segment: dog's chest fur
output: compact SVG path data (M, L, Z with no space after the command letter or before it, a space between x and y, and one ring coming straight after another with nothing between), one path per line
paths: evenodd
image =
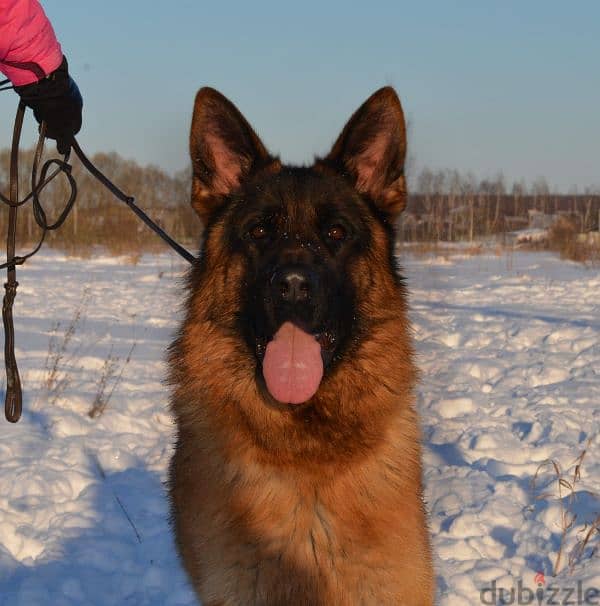
M393 454L410 458L410 453L388 452L355 469L314 480L292 470L268 468L249 461L221 466L221 475L215 476L211 470L214 454L195 476L189 488L185 488L187 530L194 533L194 543L199 548L185 560L192 568L190 577L198 580L197 590L204 596L214 596L215 601L205 600L206 606L245 605L276 606L337 605L342 606L367 605L426 604L428 587L424 582L422 601L418 596L419 560L404 554L403 543L423 542L419 532L421 511L418 502L412 508L405 502L400 505L402 485L414 481L403 477L403 468L392 460ZM204 493L213 495L209 503L200 496ZM407 586L417 593L406 594Z

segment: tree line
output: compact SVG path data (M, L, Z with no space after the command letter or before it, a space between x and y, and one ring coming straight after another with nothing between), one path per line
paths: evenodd
M413 180L406 210L399 219L398 230L402 241L452 241L469 240L511 232L529 227L547 227L558 217L568 220L575 232L598 231L600 223L600 190L591 188L566 194L553 192L545 180L540 178L529 185L522 181L509 183L501 173L491 179L478 180L473 175L450 171L433 171L424 168ZM72 170L78 189L77 201L68 219L62 227L48 236L48 244L79 254L89 253L97 248L105 248L115 253L132 253L159 250L164 246L130 210L92 177L75 157ZM111 152L92 155L92 162L124 191L133 196L141 207L172 236L193 249L198 247L201 230L200 222L189 203L191 180L191 168L172 175L155 166L142 166ZM60 213L68 197L67 181L61 176L51 183L40 197L50 221ZM19 243L33 243L40 234L29 203L20 210L17 237ZM22 196L31 190L31 169L34 153L33 149L21 151L19 188ZM0 149L0 192L8 193L10 152ZM0 233L6 233L8 210L4 205L0 213Z
M77 184L77 200L67 220L60 229L47 235L47 244L73 253L89 254L96 249L106 249L113 253L132 254L139 252L161 250L164 245L136 216L125 204L118 200L83 167L77 158L71 158L73 176ZM121 189L136 199L136 203L159 225L176 239L196 247L201 231L200 221L189 204L191 173L189 169L171 175L156 166L141 166L135 161L123 158L116 153L95 153L90 160ZM50 223L59 215L68 199L70 190L66 179L60 175L43 190L40 199ZM30 202L20 209L16 241L23 244L37 242L40 231L35 221ZM21 199L31 190L31 172L34 150L21 150L19 165L19 190ZM0 151L0 191L8 195L10 151L6 149ZM8 207L0 204L0 234L7 233Z
M598 230L600 225L600 188L587 187L581 193L574 189L571 193L565 194L552 191L545 178L539 178L529 185L522 181L509 183L501 173L491 179L478 180L471 174L464 175L456 171L433 171L424 168L417 177L413 185L414 191L409 196L406 210L401 217L399 225L403 241L448 241L473 240L477 238L512 232L530 227L549 228L558 218L572 223L574 231L582 233Z

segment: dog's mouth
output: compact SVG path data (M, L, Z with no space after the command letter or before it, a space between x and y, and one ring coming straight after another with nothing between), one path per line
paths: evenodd
M311 333L291 321L285 321L270 339L258 339L256 349L257 355L262 364L262 376L269 394L277 401L284 404L303 404L314 396L320 385L326 368L332 361L336 338L331 331Z

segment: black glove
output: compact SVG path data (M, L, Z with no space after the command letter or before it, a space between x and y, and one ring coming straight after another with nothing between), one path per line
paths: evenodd
M45 78L35 83L14 88L25 104L33 110L36 119L40 124L43 120L46 124L46 137L57 140L57 148L60 154L65 154L69 151L72 137L79 132L82 122L82 111L83 101L79 90L73 79L69 76L67 59L63 56L63 61L59 67Z

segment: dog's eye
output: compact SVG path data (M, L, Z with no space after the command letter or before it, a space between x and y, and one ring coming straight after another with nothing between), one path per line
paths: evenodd
M340 242L346 239L347 235L346 229L340 225L334 225L329 228L327 234L329 238L335 241Z
M250 237L254 240L260 240L266 238L269 234L267 227L263 224L257 224L250 229L249 232Z

